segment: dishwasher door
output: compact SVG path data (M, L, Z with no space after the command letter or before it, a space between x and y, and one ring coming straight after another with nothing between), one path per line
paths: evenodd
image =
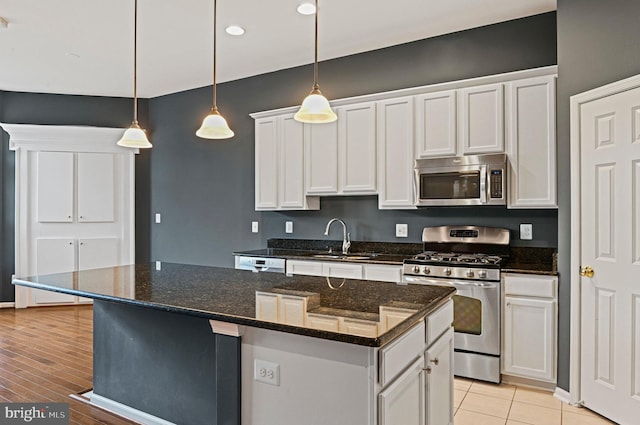
M235 256L235 269L250 270L254 272L268 272L285 273L285 264L286 260L283 258L260 257L248 256Z

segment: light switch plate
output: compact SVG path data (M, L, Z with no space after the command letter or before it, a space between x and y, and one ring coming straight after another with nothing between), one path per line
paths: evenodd
M292 232L293 234L293 222L291 221L286 221L285 224L285 233L291 234Z
M396 237L408 237L408 224L396 224Z
M155 216L155 223L161 223L161 215L160 213L156 213Z
M523 240L532 240L533 238L533 231L532 224L520 224L520 239Z
M259 226L258 221L253 221L252 224L251 229L252 233L258 233L259 229Z

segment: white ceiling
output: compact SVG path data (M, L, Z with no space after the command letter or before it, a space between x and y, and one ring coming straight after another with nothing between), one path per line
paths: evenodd
M0 0L0 13L9 23L7 28L0 27L0 90L131 97L133 92L133 0ZM489 24L555 10L557 0L320 0L319 29L319 58L324 60ZM212 84L212 0L139 0L138 49L138 96L148 98ZM313 16L298 15L296 7L306 0L218 0L218 83L313 62ZM230 24L239 24L247 30L244 36L234 37L226 34L223 29Z

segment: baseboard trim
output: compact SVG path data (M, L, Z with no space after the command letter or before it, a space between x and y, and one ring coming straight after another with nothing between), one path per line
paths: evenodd
M508 384L518 385L521 386L544 390L552 392L557 388L555 382L550 382L542 381L534 379L515 376L511 375L507 375L503 374L501 377L501 382Z
M102 396L93 393L93 391L89 391L81 394L72 394L71 397L107 411L135 422L147 425L175 425L174 423L152 415Z
M15 303L13 302L0 302L0 309L3 308L15 308Z
M558 399L564 403L568 404L572 404L571 401L571 396L570 392L558 387L556 387L553 396L557 399Z

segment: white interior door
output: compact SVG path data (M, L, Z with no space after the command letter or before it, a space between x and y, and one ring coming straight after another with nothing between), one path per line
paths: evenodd
M635 88L582 103L579 110L580 151L581 277L581 360L580 383L581 397L585 406L621 424L637 424L640 413L640 88ZM593 269L593 274L584 269L588 266Z

